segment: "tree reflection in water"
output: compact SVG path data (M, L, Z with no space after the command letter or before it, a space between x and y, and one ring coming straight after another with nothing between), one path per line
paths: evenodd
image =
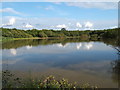
M120 31L118 31L118 35L117 44L116 46L118 47L114 47L117 51L118 56L118 60L113 61L112 64L112 73L113 73L112 77L114 81L118 83L118 88L120 88L120 38L119 34L120 36Z

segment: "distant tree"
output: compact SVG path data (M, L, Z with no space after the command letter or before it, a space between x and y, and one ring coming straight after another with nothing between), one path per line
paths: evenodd
M14 30L18 30L15 28L11 29Z
M41 37L47 37L47 35L42 31L43 32L39 32L38 36Z
M67 31L66 28L61 28L61 31Z

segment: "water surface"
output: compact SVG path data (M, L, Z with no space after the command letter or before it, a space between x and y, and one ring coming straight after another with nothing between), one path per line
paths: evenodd
M7 69L17 74L15 75L27 77L30 76L36 78L40 77L41 76L53 75L57 78L62 78L62 77L66 78L70 80L70 82L77 81L78 84L85 83L89 83L92 85L96 85L99 87L104 87L108 88L114 87L118 87L118 82L115 81L118 81L113 78L114 73L112 71L112 67L111 63L116 60L117 60L118 54L117 56L117 51L114 49L112 45L101 41L91 41L71 40L15 40L17 41L13 41L5 42L3 43L2 52L2 56L3 70Z

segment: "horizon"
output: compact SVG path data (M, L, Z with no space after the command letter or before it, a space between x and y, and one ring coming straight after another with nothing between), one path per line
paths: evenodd
M30 29L22 29L12 28L8 28L0 27L0 28L5 29L10 29L23 30L25 31L30 30L39 30L37 31L41 30L39 31L46 30L50 30L57 31L61 31L62 27L61 29L34 29L36 28ZM105 29L96 29L88 30L90 29L82 30L73 30L75 29L71 30L66 29L66 31L95 31L104 30L102 31L106 30L109 30L118 29L119 27L115 28Z

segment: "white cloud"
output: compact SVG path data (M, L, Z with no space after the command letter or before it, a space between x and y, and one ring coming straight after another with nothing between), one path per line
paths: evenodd
M4 27L11 26L16 22L16 19L13 17L9 19L9 23L6 24L2 24L3 27L6 26Z
M34 27L30 24L27 24L23 27L28 28L32 28Z
M93 2L95 3L91 2L67 2L69 3L65 3L69 6L73 6L83 8L93 8L106 9L117 9L118 7L117 8L118 4L117 2Z
M16 55L17 53L16 49L10 49L11 54Z
M85 28L89 28L93 27L93 23L92 23L88 21L88 22L85 23Z
M77 27L82 28L82 26L78 21L76 24Z
M69 28L64 24L60 25L55 26L58 28Z
M13 25L15 23L16 19L15 18L11 18L9 21L9 24Z
M3 12L11 13L19 15L21 15L23 14L17 11L12 8L3 8L5 9L0 9L0 12L4 13Z

